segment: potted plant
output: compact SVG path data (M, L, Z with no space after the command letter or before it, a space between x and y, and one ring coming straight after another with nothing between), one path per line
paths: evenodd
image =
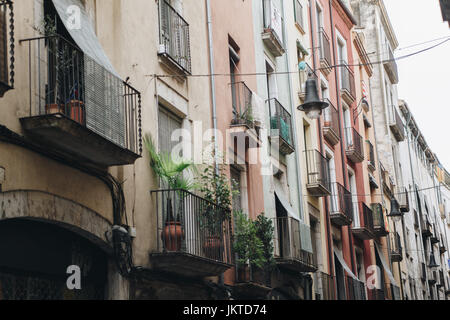
M210 204L204 208L200 222L201 222L200 226L202 230L203 240L203 247L205 255L210 258L218 257L220 253L220 247L222 246L223 230L224 223L230 220L231 216L231 204L233 192L230 182L223 170L217 171L214 166L207 166L203 171L199 178L198 185L200 185L200 192L202 192L203 196Z
M150 135L148 133L144 138L144 143L149 155L151 168L160 179L162 184L171 190L174 190L174 193L167 193L166 206L164 210L165 225L161 233L161 238L165 245L165 249L169 251L178 251L181 249L182 241L184 238L184 231L181 222L181 218L182 212L174 212L173 207L173 200L180 202L175 206L181 210L183 201L186 194L182 191L189 191L197 187L187 178L185 178L184 173L194 168L191 162L184 160L176 161L170 157L168 153L160 152L156 152L156 148ZM171 194L177 198L172 199Z
M274 232L274 228L272 220L266 217L265 217L264 213L261 213L254 222L256 230L256 236L260 239L262 243L263 259L263 263L262 268L257 268L255 274L255 278L259 278L256 281L260 283L264 283L268 286L270 286L270 273L273 269L275 265L275 260L273 255L274 249L273 242Z
M264 263L264 258L263 245L262 241L258 238L256 224L241 211L236 211L233 213L235 221L234 240L233 248L236 255L236 264L238 275L238 282L247 282L253 279L250 274L250 267L255 268L261 268Z

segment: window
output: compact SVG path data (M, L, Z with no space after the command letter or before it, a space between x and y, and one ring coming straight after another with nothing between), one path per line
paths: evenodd
M267 89L268 99L277 98L278 98L278 92L276 74L274 74L275 70L273 66L267 61L266 62L266 72L267 76L266 80L267 84Z
M160 105L159 112L158 120L159 148L159 152L167 152L171 155L172 151L176 151L174 148L180 144L181 140L181 136L178 141L173 141L172 136L175 130L182 128L182 121L172 113ZM177 156L182 157L182 151L177 154Z
M317 1L316 3L316 16L317 32L320 32L320 30L323 26L323 17L322 10Z
M294 10L295 21L299 26L303 28L304 27L303 22L303 8L299 0L294 0Z

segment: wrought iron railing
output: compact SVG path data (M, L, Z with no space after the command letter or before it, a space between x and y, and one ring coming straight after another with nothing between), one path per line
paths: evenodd
M365 283L349 276L346 276L347 300L366 300L366 294Z
M307 174L307 184L318 184L324 187L326 190L331 191L331 185L329 173L329 166L326 157L322 155L319 151L315 150L308 150L304 152L306 156Z
M232 125L240 125L244 124L251 127L253 126L254 122L252 106L252 91L248 88L244 82L238 82L234 83L231 83L232 102L233 110L233 114Z
M398 141L403 141L405 137L405 130L399 113L394 105L392 105L388 108L390 108L389 117L389 125L392 131L392 132Z
M366 140L366 142L368 150L368 165L374 170L376 169L375 156L374 147L370 141L368 140Z
M328 66L332 65L330 40L323 27L321 27L319 31L319 47L320 60L321 60L325 61Z
M276 7L273 0L263 0L263 10L264 30L265 32L269 31L273 34L281 46L284 46L283 29L284 20L280 10Z
M327 129L332 130L335 136L339 137L340 136L339 131L339 118L338 111L334 105L330 100L325 98L324 101L328 103L329 107L324 110L324 128Z
M363 202L358 202L357 205L358 205L359 221L359 226L355 226L358 227L364 227L368 229L368 230L372 232L373 230L373 213L371 209Z
M351 127L347 127L349 128L345 128L346 146L346 151L349 152L353 153L359 157L360 158L364 158L363 141L363 139L361 135L357 132L355 128Z
M165 55L186 72L191 74L191 63L190 42L189 25L179 13L165 0L159 0L159 28L160 46L159 53Z
M284 140L288 145L293 146L292 129L292 122L290 113L286 110L276 98L273 98L268 100L270 116L270 120L271 136L278 136Z
M350 96L351 96L354 100L356 96L355 91L355 81L353 72L350 69L346 61L340 61L340 78L341 90L343 90L347 91Z
M392 232L389 234L390 242L390 246L391 256L393 255L402 257L403 248L402 250L401 240L400 236L398 232Z
M14 42L14 19L13 2L9 0L0 0L0 97L4 96L4 93L14 87L14 60L15 45Z
M76 122L113 143L137 154L142 154L141 101L141 94L127 83L115 76L73 44L58 35L20 40L28 44L29 62L29 116L40 116L52 114L62 115Z
M331 185L332 191L331 199L331 203L332 213L341 213L351 220L353 220L354 216L353 205L352 200L352 196L351 192L347 190L344 186L336 182Z
M385 300L386 296L385 297L385 293L383 289L378 289L374 288L376 289L371 289L369 290L371 298L371 300Z
M384 233L386 232L383 208L382 204L378 203L373 203L371 205L373 217L373 226L374 230L380 233Z
M232 264L230 233L230 211L192 193L181 189L171 189L167 190L155 190L150 193L155 196L158 225L158 252L164 253L173 252L183 253L212 260L223 263Z
M316 81L316 84L318 84L318 77L316 73L314 71L309 64L305 63L307 65L306 66L305 70L300 70L299 73L299 79L300 87L299 94L305 96L306 94L306 82L308 78L309 74L311 74Z
M292 217L278 217L274 219L274 225L275 229L274 236L275 256L283 259L292 260L296 260L311 268L316 268L317 266L313 253L311 253L302 249L300 222Z
M320 273L321 280L322 286L322 300L336 300L335 277L332 276L328 274L321 272Z

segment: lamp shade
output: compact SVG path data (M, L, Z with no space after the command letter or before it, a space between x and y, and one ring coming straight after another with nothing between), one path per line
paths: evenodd
M328 103L320 100L318 94L317 83L310 73L306 82L305 87L306 95L304 103L298 107L298 110L305 112L307 116L311 119L318 119L322 113L322 110L328 107L329 105Z

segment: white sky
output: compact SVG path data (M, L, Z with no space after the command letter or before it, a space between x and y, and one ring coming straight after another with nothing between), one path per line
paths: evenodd
M429 146L437 155L440 161L449 172L450 170L450 41L429 51L398 61L399 73L399 98L406 101ZM443 21L439 3L439 0L384 0L389 16L399 43L399 49L411 45L438 38L450 36L450 29L448 23ZM396 51L395 56L402 56L429 47L442 41L438 41L407 49Z

